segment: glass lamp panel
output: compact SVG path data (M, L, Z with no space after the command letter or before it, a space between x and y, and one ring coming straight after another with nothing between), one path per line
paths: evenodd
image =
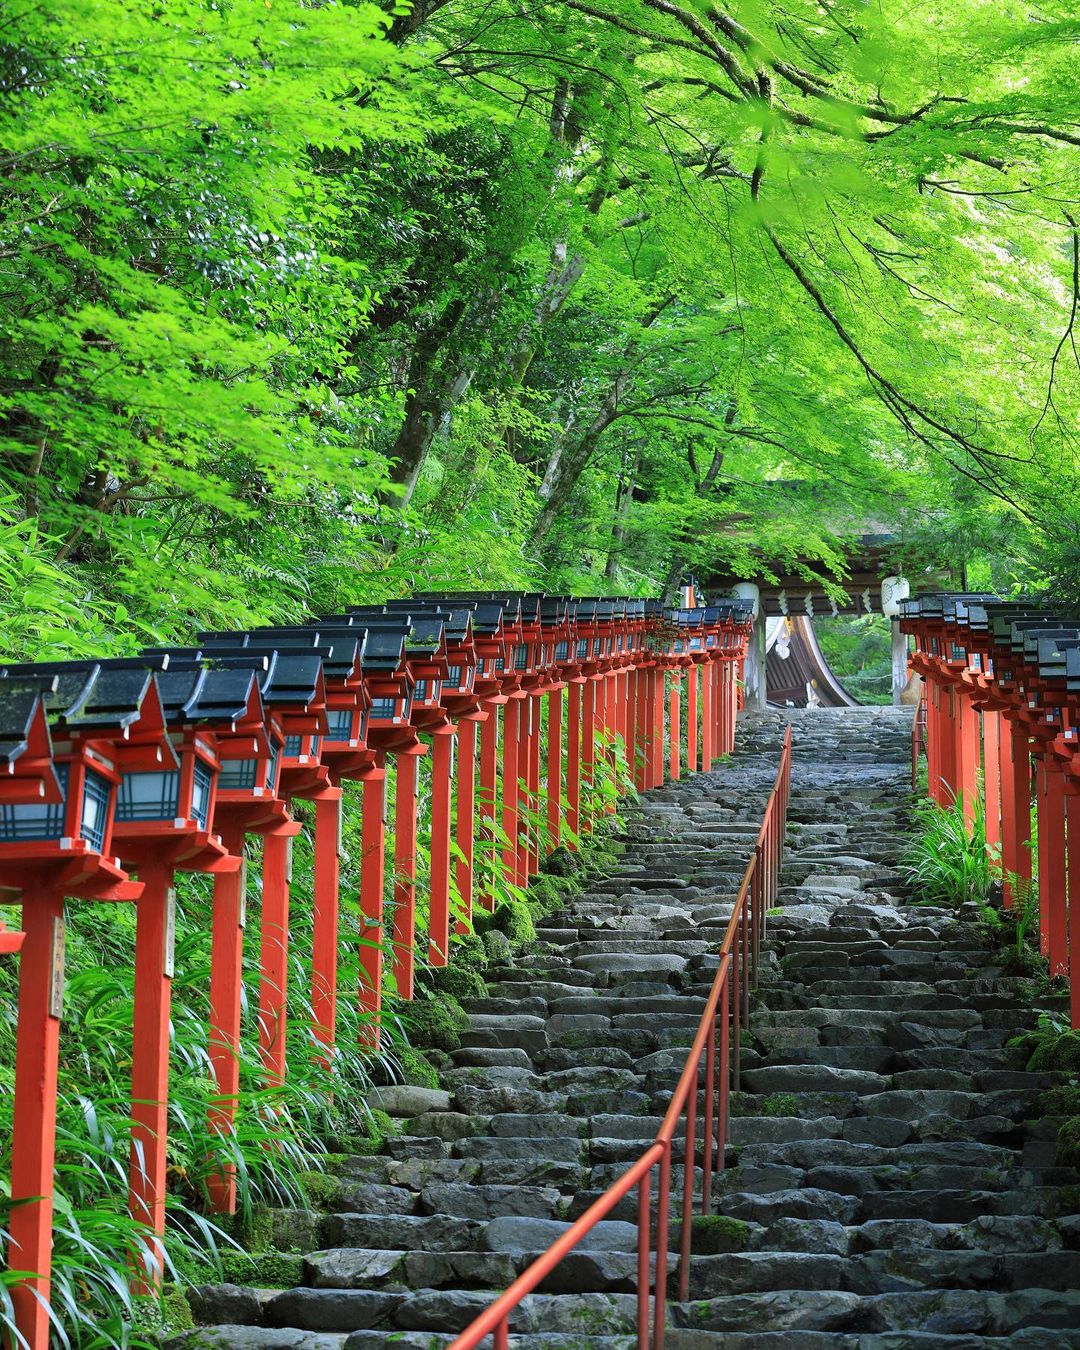
M302 737L299 735L287 735L284 740L283 752L286 757L293 758L299 757L302 752Z
M236 759L223 761L219 778L219 787L226 790L252 790L256 784L257 760L253 759Z
M117 821L132 822L155 820L173 820L179 813L179 773L174 770L166 771L129 773L123 775L118 791L116 817Z
M69 767L66 763L56 765L55 770L61 792L61 801L53 804L39 803L0 805L0 842L14 842L24 840L45 840L62 838L64 831L67 791L69 779Z
M281 753L281 748L275 739L271 746L271 751L268 762L265 785L268 790L273 791L275 787L277 779L277 769L278 763Z
M99 852L103 847L112 786L104 777L88 769L85 776L81 817L81 837Z
M201 829L206 829L208 824L213 774L209 767L197 759L194 765L191 811L191 817Z
M328 725L327 740L331 742L347 741L352 737L353 711L349 709L331 709L327 711Z

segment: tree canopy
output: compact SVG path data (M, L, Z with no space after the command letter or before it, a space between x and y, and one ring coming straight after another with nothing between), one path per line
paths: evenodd
M898 566L943 568L977 582L1070 588L1076 571L1077 501L1080 90L1074 76L1080 24L1070 4L972 0L745 0L726 7L701 0L422 0L410 5L218 0L12 0L0 22L0 557L8 652L116 651L191 627L285 617L424 584L520 584L657 593L685 568L749 575L798 564L843 581L843 544L872 522L897 535Z

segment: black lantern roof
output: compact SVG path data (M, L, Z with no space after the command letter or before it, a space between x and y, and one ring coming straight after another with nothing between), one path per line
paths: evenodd
M365 634L363 629L339 629L341 637L332 636L327 630L313 629L272 630L256 629L246 633L226 634L199 634L203 652L211 654L219 650L277 651L285 654L310 653L321 657L324 676L337 679L346 679L355 673L362 650Z
M117 658L100 661L87 660L67 662L14 664L0 668L0 677L24 683L32 682L44 700L49 716L76 730L127 728L137 721L151 684L153 671L164 669L167 662L160 657L148 662L138 658Z
M391 626L368 626L365 648L365 666L371 671L396 672L400 667L405 654L405 641L407 629L399 625Z
M167 722L189 722L230 723L243 720L250 706L253 692L257 693L256 673L250 668L211 668L200 666L187 670L167 671L156 677Z
M29 750L37 728L42 727L44 734L43 753L49 753L47 723L43 723L44 702L41 688L33 684L21 684L12 680L0 682L0 771L13 772L16 761Z

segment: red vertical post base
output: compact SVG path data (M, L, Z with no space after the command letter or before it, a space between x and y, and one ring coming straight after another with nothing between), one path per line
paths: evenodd
M548 694L547 711L547 777L546 786L547 808L547 844L549 852L559 848L561 843L562 797L562 689L554 689Z
M1065 799L1065 776L1056 764L1048 759L1040 767L1040 782L1045 782L1045 797L1040 790L1038 825L1040 848L1040 948L1048 957L1051 978L1068 972L1068 922L1066 893L1067 879ZM1044 940L1042 918L1044 911L1046 916Z
M511 699L504 705L503 714L502 779L502 828L505 838L502 855L503 875L508 883L513 884L517 881L518 851L518 813L519 791L518 787L521 705L520 700Z
M700 668L701 680L701 767L704 772L711 771L713 756L713 678L714 662L708 661Z
M12 1140L11 1207L9 1226L8 1269L31 1273L11 1289L16 1327L30 1350L49 1350L48 1302L50 1297L58 1055L62 990L62 958L54 963L54 953L63 946L63 897L56 893L27 891L24 896L21 922L25 935L20 958L18 1028L15 1070L15 1095Z
M647 766L646 761L648 741L648 718L649 708L648 671L636 667L631 673L631 679L633 691L632 714L632 746L630 764L634 785L639 792L644 791L647 786Z
M415 967L415 904L417 852L417 788L418 762L422 747L399 751L396 757L395 826L395 867L393 937L393 974L397 995L404 1000L413 999Z
M651 745L649 786L653 788L662 786L664 777L665 727L664 723L666 690L664 669L658 666L654 669L652 691L653 696L651 720Z
M434 967L447 965L449 954L450 910L450 852L453 746L455 731L453 727L443 727L434 732L432 739L432 784L429 925L429 960Z
M960 688L956 688L953 692L957 710L959 736L958 791L962 800L964 816L970 833L973 827L979 790L978 773L980 762L980 714Z
M260 1054L269 1084L279 1084L284 1081L286 1053L289 923L292 841L291 835L271 834L265 840L264 853L261 920L261 963L258 1018Z
M993 858L1000 855L1001 834L1000 740L1001 724L1000 713L984 708L982 715L983 739L983 774L985 809L985 832L988 851Z
M174 899L172 868L159 866L142 866L138 874L144 890L137 901L131 1085L132 1095L132 1122L129 1173L129 1211L133 1220L147 1228L141 1249L133 1255L135 1292L146 1295L159 1287L165 1270L163 1238L165 1225L170 1010L173 967Z
M528 877L528 815L530 807L529 784L530 750L531 730L530 726L531 700L527 697L518 701L517 791L514 875L510 879L519 886L526 886Z
M1069 779L1066 783L1068 921L1069 949L1070 1022L1073 1029L1080 1029L1080 785Z
M488 718L481 726L481 793L480 810L482 825L482 885L477 902L480 908L488 912L494 909L494 878L498 858L495 827L498 809L498 748L499 704L487 704Z
M465 717L459 725L457 789L455 826L458 854L455 875L461 911L453 925L453 931L459 935L469 932L473 906L474 876L476 741L477 714Z
M581 765L581 777L584 800L581 807L580 833L585 834L591 832L592 791L594 780L596 695L596 680L589 678L583 687L582 702Z
M1029 886L1032 875L1032 860L1030 847L1031 817L1030 809L1031 765L1026 727L1018 721L1006 721L1001 748L1002 836L1003 867L1017 878L1017 883L1007 876L1005 888L1005 903L1011 906L1017 898L1015 891Z
M670 695L669 724L670 747L669 754L669 773L671 781L679 781L681 771L681 675L676 670L672 675Z
M360 965L361 977L358 998L361 1012L367 1016L360 1031L364 1042L377 1049L380 1044L383 958L383 926L385 879L385 823L386 777L384 768L370 770L363 778L361 841L361 896Z
M688 670L687 727L687 766L690 773L696 772L698 765L698 689L699 669L698 665L691 665Z
M530 748L530 792L533 815L533 827L529 875L533 876L539 874L541 858L546 854L544 838L546 831L546 804L541 797L541 784L542 728L544 701L542 694L534 694L531 699L532 736Z
M566 779L567 805L566 823L570 835L568 845L574 852L579 848L578 839L581 829L580 799L581 795L581 774L582 684L575 681L568 686L567 717Z
M234 1134L239 1084L239 1063L243 945L246 903L246 865L242 863L239 871L217 874L214 879L211 944L209 1039L208 1052L217 1094L210 1104L208 1122L211 1132L225 1139ZM237 1205L237 1182L235 1166L223 1154L219 1154L216 1167L207 1182L213 1212L233 1214ZM231 854L242 855L244 844L243 831L222 832L223 843Z
M329 788L315 802L312 956L312 1029L314 1040L331 1052L335 1043L337 994L339 907L339 857L342 799L341 788ZM320 1056L321 1062L329 1068L329 1056Z

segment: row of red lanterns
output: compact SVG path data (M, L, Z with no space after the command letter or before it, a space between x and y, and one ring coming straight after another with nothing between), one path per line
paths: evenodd
M1006 906L1014 906L1032 886L1032 803L1036 814L1039 944L1052 976L1070 976L1072 1025L1080 1028L1080 945L1075 919L1080 910L1080 625L1030 600L964 593L923 595L901 603L901 629L916 639L910 664L922 677L929 793L942 807L959 801L971 825L977 802L983 804L987 847L1000 864Z
M454 852L463 932L474 906L493 907L493 878L476 867L476 830L501 825L506 842L499 863L507 880L523 886L539 869L545 842L524 827L527 815L542 813L551 847L589 830L588 795L601 737L622 739L637 788L653 787L681 771L680 681L687 675L686 757L691 770L732 749L739 676L752 618L744 602L667 611L657 602L488 593L421 596L293 627L200 635L194 647L151 651L132 659L9 666L0 670L0 868L0 901L22 905L21 931L0 928L0 952L21 951L13 1142L9 1268L34 1273L13 1290L18 1327L31 1350L47 1347L58 1044L63 999L64 900L134 902L137 906L132 1080L131 1211L148 1231L135 1282L152 1288L163 1270L169 1021L175 925L175 871L214 875L209 1044L217 1091L210 1124L221 1135L235 1128L245 909L245 845L248 835L263 843L260 929L259 1048L268 1083L284 1079L292 837L300 830L289 807L297 798L315 803L312 979L313 1035L331 1053L336 1022L341 782L357 779L362 785L362 1002L376 1044L387 963L399 997L412 998L416 950L417 763L431 754L431 846L428 961L445 965L451 950L450 872ZM393 933L383 941L386 781L388 760L395 766ZM212 1193L220 1212L236 1208L236 1178L223 1164ZM541 767L541 723L545 702L548 759Z

